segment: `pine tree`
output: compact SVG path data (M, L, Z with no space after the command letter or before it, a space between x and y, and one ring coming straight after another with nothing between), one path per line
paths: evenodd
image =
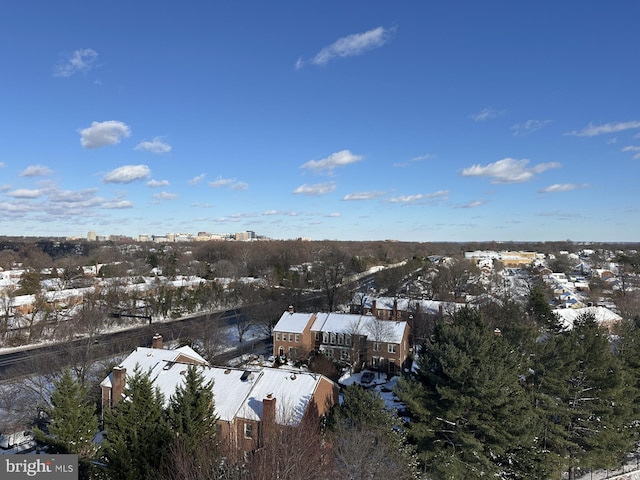
M626 383L625 364L613 353L607 332L599 327L592 315L584 315L575 322L572 331L559 333L541 344L535 369L536 395L536 409L541 422L541 444L550 457L573 477L578 468L610 468L619 466L626 454L634 448L636 436L629 426L632 414L631 403L635 390Z
M155 389L149 373L143 373L136 367L132 376L128 376L124 392L124 398L111 410L104 411L104 417L106 434L103 446L103 451L109 478L121 480L136 480L154 478L162 468L171 440L171 434L163 410L164 399L159 390Z
M405 402L411 414L409 437L415 442L423 465L433 478L461 478L499 475L503 478L535 478L540 475L525 461L520 461L520 455L531 448L534 440L529 431L531 416L531 405L519 377L520 353L515 351L503 337L495 335L493 329L486 324L479 312L469 307L457 312L452 323L442 322L436 325L432 341L419 354L416 378L400 382L398 392L401 400Z
M194 454L202 443L208 446L216 445L217 427L217 417L214 410L213 381L205 382L204 377L201 370L194 366L189 366L184 379L184 384L179 386L171 397L167 414L170 428L176 437L180 439L183 451L188 454Z
M54 390L51 396L51 407L48 412L50 419L47 435L41 431L36 431L36 436L40 441L49 446L50 453L65 453L78 454L80 460L92 458L98 449L93 439L98 430L98 423L94 406L87 401L88 388L81 385L79 381L73 378L69 370L65 370L61 378L54 383Z
M555 332L561 331L562 327L557 317L553 312L541 283L537 283L531 287L527 300L526 311L532 319L540 325L549 329Z

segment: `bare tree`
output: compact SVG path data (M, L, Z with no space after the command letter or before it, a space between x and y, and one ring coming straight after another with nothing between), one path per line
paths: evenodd
M339 429L335 434L332 442L335 446L334 453L336 472L340 472L341 478L347 478L351 480L409 480L415 478L414 472L408 464L407 457L400 452L396 444L387 441L387 437L394 435L394 432L386 432L379 428L373 428L365 426Z
M16 287L12 285L3 290L0 294L0 313L2 322L0 326L0 334L3 340L5 340L7 332L10 327L10 323L13 313L13 305L16 294Z
M314 283L323 293L327 302L327 308L329 312L334 311L340 299L343 292L343 284L347 271L348 256L341 250L334 246L322 249L314 253L315 260L312 269L312 276Z
M61 333L62 343L67 351L67 363L80 383L84 385L88 380L88 373L98 360L96 353L97 338L105 325L108 314L100 305L96 295L87 295L80 307L76 308L71 317L66 321Z
M17 323L22 324L21 328L26 334L26 340L29 344L40 338L44 328L47 323L53 321L56 313L53 305L49 304L43 293L38 292L33 296L33 300L27 312L19 314L17 319Z
M309 480L317 480L329 478L339 478L331 474L331 465L327 463L326 459L330 454L330 444L326 443L321 432L319 419L313 416L306 416L299 425L293 426L276 424L263 426L263 445L250 456L244 466L247 480L271 480L276 478L280 480L298 480L303 478Z
M205 359L211 362L215 356L222 352L226 345L224 337L224 332L222 316L223 312L210 309L205 313L205 317L203 323L199 325L198 330L193 332L194 340L198 341L200 346L199 351Z

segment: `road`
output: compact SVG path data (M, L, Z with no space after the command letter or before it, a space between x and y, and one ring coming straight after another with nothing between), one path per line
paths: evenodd
M219 312L214 315L197 315L160 323L156 323L110 333L97 335L91 338L84 338L65 343L30 347L0 355L0 381L10 380L23 375L38 373L39 368L44 367L48 370L52 368L62 368L68 365L70 359L76 359L90 353L92 359L104 359L129 353L138 346L151 346L151 340L154 334L158 333L162 335L165 342L169 342L187 338L193 338L206 322L214 321L231 326L242 313L237 308L223 312ZM213 363L223 364L236 357L246 353L263 352L271 338L267 338L251 342L246 342L233 351L225 352L215 357Z

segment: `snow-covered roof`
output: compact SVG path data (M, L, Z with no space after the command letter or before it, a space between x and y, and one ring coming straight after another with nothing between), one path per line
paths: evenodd
M278 332L302 333L305 327L306 327L313 315L312 313L301 313L285 311L280 318L272 330Z
M238 416L246 419L257 420L262 420L262 401L270 393L276 400L276 422L280 424L296 425L300 423L314 395L322 376L317 374L288 371L283 369L263 368L255 380L252 389L239 410ZM214 384L214 393L216 388Z
M467 304L432 300L417 300L404 298L386 297L377 297L365 296L363 300L363 306L372 310L374 299L376 302L376 309L393 310L394 302L397 302L397 310L409 312L417 308L423 313L432 314L438 314L441 307L444 313L453 313Z
M591 307L555 309L552 311L557 315L565 330L569 330L573 328L574 323L581 315L593 315L597 323L610 323L622 321L622 317L614 312L602 306Z
M141 372L145 373L149 371L153 371L158 365L164 366L166 362L175 362L179 357L183 356L200 363L206 363L206 360L196 352L190 346L183 346L176 349L150 348L146 347L138 347L118 365L125 368L127 376L132 375L137 365ZM100 385L110 387L112 386L112 374L111 374L103 380Z
M348 334L360 333L361 315L357 314L335 313L326 313L322 314L319 314L311 329L313 331L318 331L338 333L350 333Z
M298 425L308 407L321 380L330 381L321 375L289 370L282 368L263 368L255 370L197 365L203 376L205 384L212 380L215 409L216 414L220 420L229 421L239 418L254 420L262 420L263 399L270 393L276 400L276 422L283 424ZM166 406L179 385L183 384L188 369L191 365L160 358L163 354L149 357L157 360L152 366L150 371L153 382L163 395ZM133 368L127 368L127 377L133 373ZM152 349L144 349L141 353Z
M365 335L373 341L382 341L388 343L401 343L408 322L401 321L381 320L371 315L348 314L342 313L326 313L324 314L318 314L316 320L312 326L311 330L321 332L341 333Z

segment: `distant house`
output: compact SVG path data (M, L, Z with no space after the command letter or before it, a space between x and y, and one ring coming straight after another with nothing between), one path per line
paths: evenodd
M273 330L274 355L279 356L285 355L295 359L305 359L316 353L321 353L339 362L354 366L366 366L394 374L407 366L411 349L409 324L405 321L383 320L371 315L336 313L296 313L291 309L283 313Z
M211 367L189 347L181 347L175 350L162 349L161 339L156 339L155 348L136 348L101 384L103 391L103 408L109 408L121 401L126 401L122 394L127 377L131 375L136 367L143 372L150 372L150 378L163 395L166 403L183 381L187 369L193 365L200 370L206 382L213 381L215 412L218 417L219 435L224 448L240 454L254 451L264 445L264 429L271 425L279 425L285 427L296 427L306 419L321 418L338 400L338 385L322 375L288 370L284 368L267 368L243 369L223 367Z
M563 308L552 310L558 317L562 325L564 330L571 330L576 320L584 315L592 315L597 323L601 326L610 330L622 321L622 317L614 312L603 306L591 306L593 307L573 308Z

